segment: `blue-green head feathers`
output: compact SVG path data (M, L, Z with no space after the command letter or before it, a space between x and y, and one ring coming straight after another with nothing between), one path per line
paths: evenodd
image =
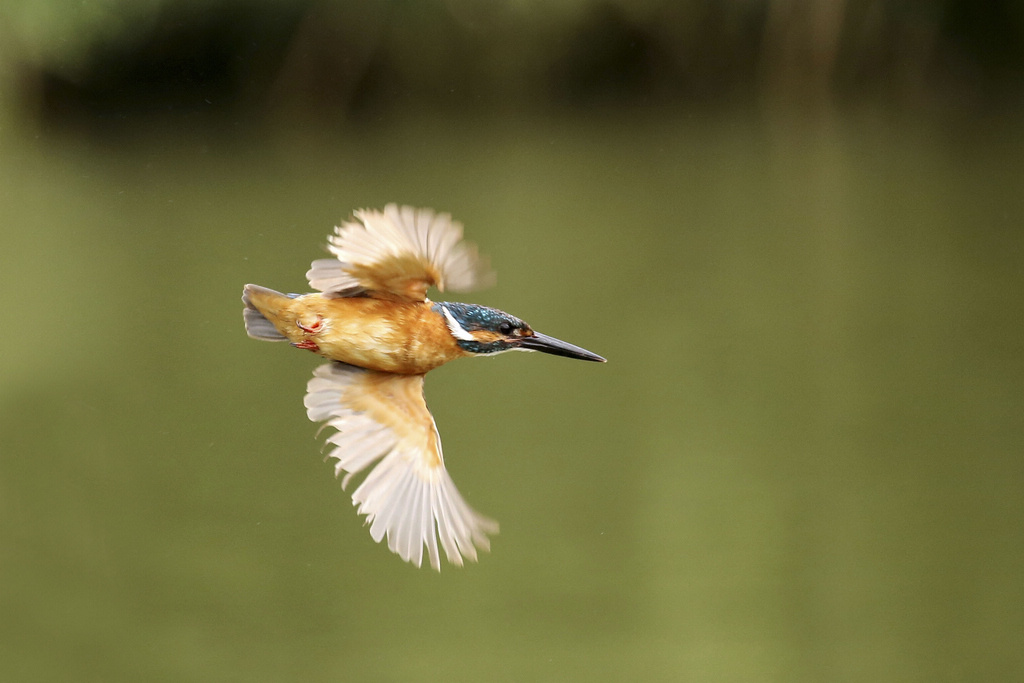
M528 324L512 315L499 310L480 305L449 302L438 302L433 305L433 310L443 315L450 331L460 347L471 353L480 354L496 353L518 348L522 337L531 335L532 331Z

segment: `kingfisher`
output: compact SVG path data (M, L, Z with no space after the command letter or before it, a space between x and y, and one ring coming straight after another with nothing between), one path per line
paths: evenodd
M473 356L489 357L508 351L534 351L601 363L607 359L577 346L535 331L525 321L500 310L475 304L431 300L425 295L431 285L440 291L469 291L493 284L496 276L473 244L463 241L463 226L446 213L388 203L383 210L359 210L334 230L327 247L333 258L314 260L306 276L314 294L285 294L253 284L243 287L244 321L248 336L263 341L285 341L329 359L313 372L304 401L309 419L336 429L325 441L333 447L327 452L345 489L354 475L367 472L351 497L376 543L387 537L388 549L420 568L425 547L432 567L440 572L439 545L452 565L477 560L477 549L489 550L489 536L498 533L498 524L466 504L445 467L440 437L423 395L425 373L450 361Z

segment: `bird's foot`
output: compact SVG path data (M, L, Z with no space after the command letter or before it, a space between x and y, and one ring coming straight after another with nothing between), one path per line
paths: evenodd
M315 334L321 330L324 322L322 316L317 315L315 321L311 324L307 326L300 319L296 319L295 323L302 331L308 334Z
M305 340L298 342L294 342L290 344L296 348L310 350L314 352L319 352L319 347L315 341L309 340Z

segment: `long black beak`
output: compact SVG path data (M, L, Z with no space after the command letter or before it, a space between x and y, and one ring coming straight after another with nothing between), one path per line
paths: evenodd
M606 362L606 359L577 346L540 333L535 332L532 337L523 337L519 344L521 348L565 357L598 362Z

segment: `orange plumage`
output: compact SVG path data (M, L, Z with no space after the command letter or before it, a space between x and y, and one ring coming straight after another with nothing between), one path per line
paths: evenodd
M251 286L247 288L248 301L292 343L311 350L329 359L372 370L402 374L423 374L451 360L471 355L460 348L452 337L442 316L431 310L432 303L428 301L396 301L369 297L327 298L319 293L290 298L273 291Z

